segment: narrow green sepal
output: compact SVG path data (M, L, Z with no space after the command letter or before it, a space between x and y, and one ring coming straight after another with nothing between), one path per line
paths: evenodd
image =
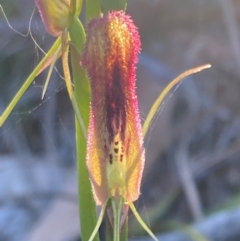
M86 34L83 26L80 20L76 17L74 17L71 27L70 26L69 31L71 42L76 49L79 54L81 54L83 49L86 37Z
M132 202L128 202L128 204L133 214L136 218L139 223L144 229L153 239L154 241L158 241L157 237L156 237L150 229L145 223L142 219L138 212L137 211L133 203Z
M80 14L82 9L82 2L84 1L80 0L71 0L70 6L69 21L68 20L69 24L68 22L69 26L68 24L69 28L72 24L72 20L73 22L74 17L77 17L77 19Z
M168 93L173 89L173 87L180 83L182 80L191 75L199 72L203 70L211 67L210 63L205 65L199 66L188 70L184 72L173 80L165 87L156 100L152 106L146 118L142 129L143 131L143 135L145 136L155 115L156 114L159 107L160 107Z
M31 73L22 86L16 94L12 100L2 114L1 116L0 114L0 127L2 126L14 108L20 99L33 81L37 75L41 73L50 63L51 65L52 58L54 55L54 54L61 45L61 38L59 37L54 43L46 55ZM48 61L51 60L50 62Z

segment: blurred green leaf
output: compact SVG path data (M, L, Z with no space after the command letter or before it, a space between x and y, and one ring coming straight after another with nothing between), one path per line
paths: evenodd
M82 129L80 126L78 121L76 119L75 123L76 127L76 139L77 159L78 177L79 199L79 208L81 231L81 240L86 241L88 240L96 224L96 207L95 202L93 198L89 175L86 164L86 140ZM75 17L73 21L72 25L69 29L70 36L73 46L71 46L71 64L72 68L74 85L75 89L75 98L76 98L79 111L80 112L86 129L87 129L89 120L90 98L90 90L89 81L86 74L85 70L80 66L80 54L82 50L85 40L85 32L83 27L79 19ZM94 239L95 241L99 240L98 235Z
M127 6L127 0L100 0L101 11L105 14L106 14L110 11L117 10L121 10L125 11Z
M99 1L93 0L86 0L86 20L87 24L92 18L100 17L100 5Z

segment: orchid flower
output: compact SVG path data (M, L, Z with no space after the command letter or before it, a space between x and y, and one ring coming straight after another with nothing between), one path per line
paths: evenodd
M154 240L158 240L140 217L132 203L139 198L140 192L140 187L145 159L143 144L143 135L140 120L136 90L136 70L137 56L140 50L140 39L137 28L129 16L122 11L113 11L100 18L92 20L88 25L86 42L83 54L83 65L87 70L90 80L92 94L90 116L90 122L88 132L87 163L94 196L96 203L103 206L102 211L103 213L110 202L111 205L109 218L114 228L113 241L119 241L121 225L126 217L129 206L139 222ZM100 215L99 221L89 241L91 241L97 231L104 215ZM164 93L166 94L170 89L184 77L186 77L186 73L174 82ZM194 70L195 72L210 66L204 66ZM192 70L187 74L193 73Z

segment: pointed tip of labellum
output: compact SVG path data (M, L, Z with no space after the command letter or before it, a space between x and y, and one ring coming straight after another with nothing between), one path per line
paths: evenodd
M68 25L68 21L70 8L70 0L35 0L35 2L40 13L43 22L48 33L52 35L53 36L59 36Z
M90 78L92 94L90 122L88 141L88 153L87 162L95 198L97 204L103 204L107 197L120 196L129 201L135 201L138 197L144 162L144 151L142 146L143 142L136 92L136 70L137 56L140 50L140 39L137 28L129 16L122 11L114 11L102 17L92 20L88 25L86 42L83 54L82 63L86 69Z

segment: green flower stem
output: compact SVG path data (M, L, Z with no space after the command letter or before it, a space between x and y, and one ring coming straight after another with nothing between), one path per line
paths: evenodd
M76 126L76 143L77 159L79 199L79 212L80 216L81 236L81 241L88 241L93 231L96 224L96 206L93 198L89 176L86 164L86 139L83 131L76 118L75 124ZM89 114L90 90L89 81L86 75L85 71L80 65L80 54L82 51L85 39L85 34L84 29L78 18L74 18L72 26L69 29L70 36L73 46L71 46L71 62L73 77L75 92L75 97L77 102L78 108L84 123L86 129L87 129L89 120ZM99 240L98 236L97 234L93 240L95 241Z
M121 198L111 198L111 204L113 212L113 219L114 217L113 224L114 224L113 229L113 240L116 241L120 241L121 218L122 209L123 203L123 199Z
M122 215L125 207L123 198L110 198L108 204L107 208L109 211L109 213L105 215L106 227L106 241L127 241L128 239L128 219L127 214L124 221L124 223L121 223L122 219ZM110 218L111 214L113 216Z

